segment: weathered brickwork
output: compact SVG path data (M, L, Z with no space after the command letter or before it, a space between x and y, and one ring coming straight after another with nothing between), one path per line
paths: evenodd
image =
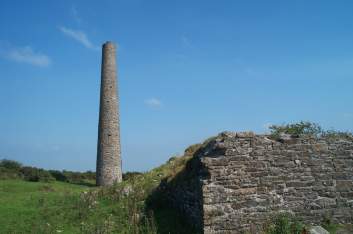
M98 186L111 185L122 180L121 161L120 142L119 119L118 106L117 83L116 60L116 51L114 43L108 42L103 45L102 54L101 86L100 95L100 110L99 115L98 138L97 155L96 182Z
M307 223L321 223L324 217L328 217L338 222L353 223L353 139L333 139L295 138L287 139L281 142L269 139L266 135L255 135L250 132L240 133L224 132L210 142L195 155L195 160L199 161L201 165L198 169L199 173L194 173L201 186L202 207L197 218L192 216L192 220L201 219L193 223L200 223L204 233L241 233L251 230L256 232L270 216L282 211L292 213L303 219ZM195 200L195 195L187 196L182 198L190 203ZM178 203L181 210L187 215L188 211ZM187 187L180 185L183 189L190 192ZM199 187L194 186L194 191Z

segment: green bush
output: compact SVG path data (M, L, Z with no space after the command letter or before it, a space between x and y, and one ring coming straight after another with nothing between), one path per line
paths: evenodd
M55 180L55 179L48 171L41 169L33 167L22 167L21 170L24 180L35 182L50 182Z
M76 172L63 170L62 172L58 171L53 172L52 174L57 180L70 183L77 184L87 184L85 185L91 184L92 186L92 181L95 181L96 177L95 172L90 171L82 172Z
M21 169L22 165L22 164L18 162L13 160L4 159L0 161L0 167L6 168L7 169L15 171L19 171Z
M353 138L353 134L350 132L345 132L332 130L328 130L322 133L323 137L327 138L336 139L351 139Z
M64 175L65 175L67 179L67 182L72 183L79 183L84 182L85 178L82 174L83 173L78 172L66 171L64 169L63 174Z
M66 176L65 176L63 172L56 170L49 170L49 172L51 175L51 176L55 178L55 180L63 182L68 182L68 180Z
M85 171L87 172L83 172L81 173L84 179L87 180L94 180L95 182L96 178L96 173L92 171Z
M9 169L4 167L0 167L0 180L9 179L15 179L20 178L20 174L16 171L12 170Z
M305 230L306 230L304 225L300 222L299 222L297 218L292 215L288 214L279 214L273 218L270 224L269 223L265 229L265 233L268 234L297 234L306 233Z
M0 161L0 179L13 179L20 178L21 176L20 170L22 166L19 162L11 160L4 159Z
M330 219L327 215L325 218L324 216L324 219L322 223L322 227L324 228L331 233L335 234L338 229L340 226L339 224L332 222L331 217Z
M322 137L332 139L351 139L353 138L353 134L350 132L345 132L334 130L324 130L322 127L315 123L306 121L299 121L301 122L290 124L276 125L272 125L268 128L271 130L270 133L271 137L275 139L279 139L280 135L283 134L288 134L294 137L299 137L304 135L308 136L317 137Z
M323 131L321 127L318 124L310 122L304 121L300 121L302 122L292 124L276 125L272 125L268 128L271 130L271 135L276 138L280 136L281 133L287 134L298 137L302 135L309 135L316 136L320 135Z
M132 180L139 176L143 175L143 173L139 172L125 172L127 173L123 173L122 176L122 177L124 181L128 180Z

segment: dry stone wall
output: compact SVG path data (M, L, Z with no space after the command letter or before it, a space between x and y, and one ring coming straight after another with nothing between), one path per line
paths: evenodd
M191 173L201 186L194 186L194 193L185 193L182 199L190 204L195 198L194 194L201 193L200 210L193 216L192 220L199 219L200 227L204 233L241 233L248 231L259 232L261 227L271 216L280 212L286 212L293 213L307 223L320 223L326 216L338 222L353 223L353 139L288 138L282 141L271 140L266 135L255 135L250 132L237 133L231 132L224 132L198 151L193 160L198 161L192 169L197 172ZM183 202L181 201L175 205L188 216L188 211L182 206ZM181 183L177 191L189 190ZM183 183L187 185L188 178Z

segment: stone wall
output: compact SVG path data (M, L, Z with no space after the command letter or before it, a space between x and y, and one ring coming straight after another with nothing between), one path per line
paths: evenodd
M184 182L179 184L178 192L188 187L183 186L190 178L194 178L200 186L194 186L194 193L185 193L182 200L191 202L195 200L194 194L201 194L199 203L202 208L192 220L199 219L200 226L204 233L240 233L251 230L255 232L259 231L262 225L273 215L283 211L295 214L307 223L320 223L325 216L338 222L353 223L353 139L286 138L281 141L272 140L264 135L255 135L250 132L239 133L229 132L224 132L210 142L195 154L194 159L192 170L197 171L192 173L193 177L187 177ZM175 204L187 215L187 211L181 201Z

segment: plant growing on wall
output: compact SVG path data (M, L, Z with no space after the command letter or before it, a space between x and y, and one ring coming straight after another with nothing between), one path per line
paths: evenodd
M275 137L281 136L279 135L282 134L289 134L289 135L298 137L302 135L309 135L316 136L320 135L323 131L321 127L317 124L312 122L304 121L299 121L301 122L291 124L277 125L272 125L268 128L271 130L271 135Z

